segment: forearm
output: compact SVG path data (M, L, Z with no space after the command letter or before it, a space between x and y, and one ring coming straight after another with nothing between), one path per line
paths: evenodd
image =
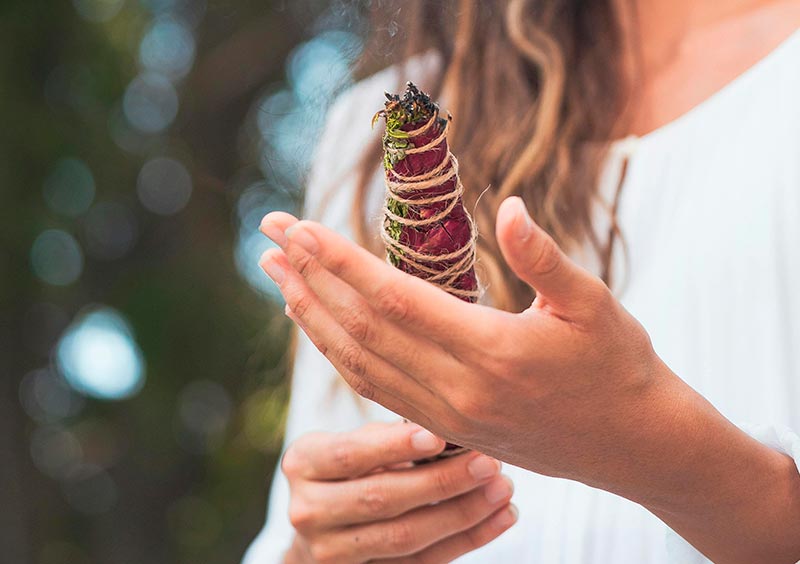
M652 425L663 439L650 447L656 479L639 481L638 490L626 496L642 504L714 562L718 564L793 564L800 559L800 475L793 460L753 439L726 419L703 398L671 373L664 373L664 386L658 388L652 399Z

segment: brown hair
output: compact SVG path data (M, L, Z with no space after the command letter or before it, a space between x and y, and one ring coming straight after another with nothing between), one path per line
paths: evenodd
M383 66L403 63L413 56L435 49L443 61L430 89L433 98L447 97L447 108L455 117L448 142L458 157L466 207L474 212L479 231L478 254L482 277L495 307L518 311L528 306L534 297L531 289L515 277L502 258L494 234L495 214L501 201L511 195L521 195L537 222L567 251L588 243L598 255L608 284L611 249L616 229L612 211L612 232L606 237L598 236L591 223L600 166L622 110L621 32L613 0L498 0L484 3L476 0L377 2L372 11L372 32L359 67L361 75ZM365 206L370 183L382 160L380 143L366 149L358 169L357 188L352 217L357 240L364 245L375 245ZM478 207L475 203L485 187L489 186Z

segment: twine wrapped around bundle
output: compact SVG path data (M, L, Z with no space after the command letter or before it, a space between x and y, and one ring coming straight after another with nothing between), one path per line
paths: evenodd
M375 115L373 122L382 116L386 121L386 130L383 138L386 193L382 238L387 248L388 261L403 271L425 280L466 301L476 302L481 295L475 271L477 231L474 222L462 205L463 188L458 173L458 161L448 148L447 135L453 117L442 118L438 106L409 81L403 96L386 94L385 108Z

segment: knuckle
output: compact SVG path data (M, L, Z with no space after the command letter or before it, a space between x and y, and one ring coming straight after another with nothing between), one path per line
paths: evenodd
M343 318L341 323L346 332L358 342L367 342L370 340L372 323L367 313L360 307L350 309Z
M324 357L328 358L328 352L329 350L327 345L323 342L310 334L305 334L314 346Z
M384 486L375 482L368 482L363 488L359 495L358 500L365 514L375 518L379 518L388 515L390 507L389 495Z
M541 275L545 275L550 274L556 270L561 263L561 252L554 240L548 236L543 238L536 253L532 259L531 267L534 272Z
M347 272L351 264L352 257L350 255L333 252L326 255L324 261L326 270L335 276L339 277Z
M365 354L362 348L358 345L354 343L345 343L339 347L337 356L339 361L344 368L353 375L359 378L365 376L367 367Z
M307 433L291 443L287 448L281 459L281 469L286 476L291 479L302 475L310 466L312 461L309 458L309 451L310 445L312 445L321 438L322 433Z
M463 496L455 500L455 510L461 523L470 523L481 517L484 512L484 505L475 502L474 496Z
M310 504L295 497L290 501L288 513L289 521L294 528L299 531L306 531L313 527L316 520L316 513Z
M308 294L299 292L291 295L287 296L287 302L296 316L301 319L305 318L313 305L314 301Z
M408 562L416 564L446 564L450 560L445 560L443 556L438 555L431 551L426 550L412 556Z
M305 278L313 275L316 270L317 264L313 256L303 253L296 253L292 255L293 265L299 274Z
M349 441L342 439L331 447L331 455L335 466L341 471L345 473L352 471L355 465L355 460L353 446Z
M302 467L302 463L300 459L301 458L298 453L298 449L295 443L294 443L288 447L281 460L281 471L289 478L299 475Z
M398 291L393 284L387 284L377 290L375 294L374 301L376 309L385 317L394 321L407 321L410 315L411 309L409 299L406 295Z
M457 491L457 475L448 469L438 469L431 477L433 488L439 499L447 499Z
M348 382L355 393L364 398L371 401L375 399L376 395L374 386L361 378L353 378Z
M519 366L519 349L517 344L506 339L498 339L492 345L491 349L482 351L484 353L475 359L475 363L480 370L498 379L503 379L516 371Z
M332 564L337 561L337 554L331 546L330 544L323 542L312 542L309 547L309 552L312 558L312 561L317 564Z
M464 532L469 550L473 550L487 543L492 537L492 530L483 523Z
M387 546L394 551L398 553L406 553L412 550L415 546L416 535L411 525L405 521L397 521L386 526L385 541Z

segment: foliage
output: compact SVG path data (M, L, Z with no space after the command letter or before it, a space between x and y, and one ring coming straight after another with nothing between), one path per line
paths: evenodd
M254 2L158 0L124 1L118 14L90 19L77 8L112 6L115 1L46 2L7 0L0 5L0 32L5 39L0 55L0 111L5 135L0 136L0 185L3 219L0 223L0 368L3 374L0 392L0 496L4 518L0 533L4 561L19 563L235 563L263 523L267 488L279 452L288 387L289 327L280 305L249 287L237 272L234 256L238 228L234 209L242 188L237 179L259 177L252 152L239 150L249 110L267 86L284 81L284 58L307 32L305 28L325 7L325 2ZM68 410L59 412L36 412L27 394L36 370L56 371L55 346L64 329L93 303L111 308L127 320L146 364L146 379L140 391L126 399L108 401L67 392ZM157 18L164 17L165 5L190 23L197 43L192 70L173 82L181 103L174 121L160 132L142 132L123 123L126 89L140 72L139 41ZM183 163L190 175L193 189L187 205L176 213L160 214L148 209L136 187L144 163L161 156ZM37 237L48 228L69 234L84 251L80 277L64 285L49 283L34 271L31 250ZM77 159L91 170L95 189L91 208L68 213L46 200L44 187L62 159ZM95 230L101 204L112 204L132 228L133 242L112 257ZM203 419L205 412L221 415L215 427ZM120 226L113 225L103 233L117 236Z

